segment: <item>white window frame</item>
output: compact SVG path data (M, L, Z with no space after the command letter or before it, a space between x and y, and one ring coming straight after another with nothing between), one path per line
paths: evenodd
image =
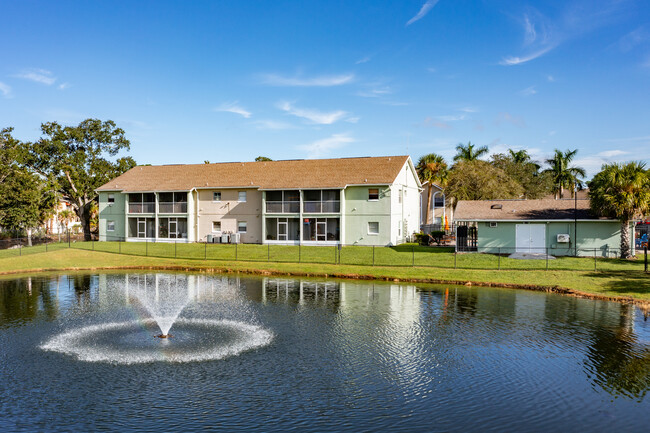
M239 191L238 194L238 202L246 202L247 200L247 191ZM243 201L242 198L242 193L243 195Z
M398 204L402 204L402 197L405 192L404 190L404 192L400 189L398 192Z
M379 199L380 192L379 188L369 188L368 191L368 201L378 201ZM377 198L370 198L371 193L370 191L372 190L376 190L377 192Z
M112 232L116 231L115 230L115 221L111 220L107 220L106 230ZM112 225L112 229L111 227Z
M379 235L379 222L375 221L369 221L367 224L367 234L370 235ZM376 232L371 231L371 224L376 224L377 229Z
M108 194L107 197L107 203L109 204L113 204L115 201L115 194Z
M237 232L240 233L247 233L247 222L245 221L238 221L237 224ZM241 230L241 225L243 224L244 231Z
M214 191L213 193L213 197L212 201L215 202L221 202L222 200L222 192L220 191ZM218 193L218 199L215 198Z
M222 231L221 226L221 221L212 221L212 231L213 233L220 232ZM217 230L215 230L215 224L219 223L219 229Z

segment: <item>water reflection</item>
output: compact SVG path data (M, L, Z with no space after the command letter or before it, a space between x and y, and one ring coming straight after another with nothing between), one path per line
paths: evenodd
M490 371L505 365L521 367L510 370L508 380L519 385L524 384L531 369L544 386L559 386L568 379L560 369L560 360L573 359L583 381L587 379L596 390L603 390L612 395L642 401L650 387L650 325L636 307L624 304L588 300L541 293L489 288L429 286L327 280L272 278L248 278L184 274L175 274L178 283L187 287L191 297L198 304L228 299L227 306L251 304L262 310L280 306L288 308L283 314L310 312L309 319L320 331L318 343L339 363L343 375L358 371L361 365L381 376L387 385L402 390L404 400L409 400L460 373L475 381L491 380ZM155 289L160 282L157 274L80 274L0 280L0 329L25 327L32 323L52 321L68 315L91 314L100 315L119 306L133 306L134 298L129 295L129 287L141 286ZM352 395L367 392L360 381L342 381L339 385ZM252 309L223 308L222 314L250 316ZM202 310L189 308L187 315L199 314Z

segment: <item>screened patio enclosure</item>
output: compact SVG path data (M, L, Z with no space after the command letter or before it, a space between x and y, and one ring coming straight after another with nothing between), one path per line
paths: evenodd
M299 241L300 237L300 231L299 218L266 218L266 240L273 241Z

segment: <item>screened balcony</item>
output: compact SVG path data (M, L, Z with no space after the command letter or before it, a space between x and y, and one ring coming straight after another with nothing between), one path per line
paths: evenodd
M175 192L173 193L169 192L167 193L160 193L158 199L159 197L159 203L158 205L159 213L187 213L187 192Z
M300 213L300 193L296 190L288 190L286 191L266 191L266 213Z
M128 213L155 213L155 194L151 193L131 193L128 196L129 200Z
M340 190L304 190L303 213L340 213Z

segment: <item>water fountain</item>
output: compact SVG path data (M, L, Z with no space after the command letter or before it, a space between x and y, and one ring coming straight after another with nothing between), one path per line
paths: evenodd
M134 274L111 280L102 291L102 296L121 299L126 309L120 312L130 314L131 320L113 321L77 327L55 336L40 347L45 350L63 353L73 356L82 361L128 364L160 361L173 362L188 362L220 359L265 346L274 338L271 332L253 323L239 292L239 287L230 280L196 275Z

